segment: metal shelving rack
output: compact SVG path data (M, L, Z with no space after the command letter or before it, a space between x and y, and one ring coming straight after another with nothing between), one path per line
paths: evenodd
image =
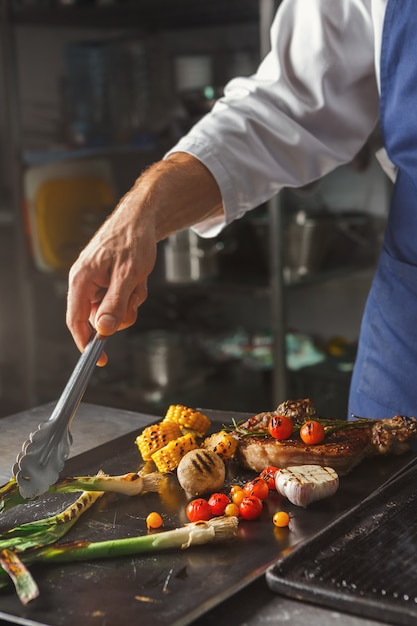
M22 409L34 406L37 402L35 383L35 357L36 329L34 325L31 260L26 240L23 212L22 182L24 169L22 157L22 131L19 112L18 69L15 30L18 26L30 26L116 28L128 28L148 33L166 28L191 28L203 25L223 25L257 21L259 25L261 56L269 50L269 27L280 0L222 0L205 3L197 3L193 0L180 0L174 4L171 0L143 0L139 3L133 0L112 6L52 6L52 1L49 8L18 7L12 0L2 0L0 12L0 34L3 65L2 70L7 120L6 159L9 169L7 181L14 214L14 257L10 267L15 277L16 285L15 353L17 357L15 366ZM275 404L286 398L285 309L285 291L282 268L282 246L280 240L282 213L279 196L270 201L268 207L270 219L270 293L272 328L274 336L274 355L273 394Z
M25 236L25 228L23 215L22 178L22 142L19 110L20 106L17 79L18 74L11 2L6 0L1 3L0 26L0 34L2 61L3 94L5 94L5 111L7 122L5 130L7 134L5 140L5 163L8 169L6 178L7 188L7 196L13 207L13 239L14 255L9 267L15 286L15 293L9 295L13 300L13 307L16 311L13 343L15 362L11 364L11 368L18 381L16 388L22 408L33 406L35 398L34 391L34 335L30 281L30 261Z

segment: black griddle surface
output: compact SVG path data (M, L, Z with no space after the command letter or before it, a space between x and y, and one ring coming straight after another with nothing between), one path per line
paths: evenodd
M409 468L394 479L389 481L361 503L287 555L282 555L278 561L267 570L266 576L268 584L272 590L290 597L308 601L391 624L410 626L417 624L417 466L413 461Z
M262 516L254 522L240 522L237 540L222 544L191 547L186 550L76 563L31 565L30 569L40 589L40 596L24 608L13 589L0 591L0 620L24 626L119 626L185 626L260 578L282 553L305 541L340 515L354 506L414 459L414 451L402 457L374 458L364 461L347 476L341 477L339 491L330 498L312 504L305 509L292 505L276 493L270 495L265 502ZM161 492L132 497L107 494L78 520L63 540L87 539L92 541L146 534L146 516L154 509L163 515L165 531L187 523L185 512L187 498L173 475ZM135 443L138 430L68 460L63 476L94 474L100 470L113 475L139 470L143 464ZM49 516L59 505L57 498L46 496L27 505L30 510L19 512L19 521L24 514L30 518ZM212 420L211 433L220 430L223 424L231 424L233 418L239 421L249 415L227 412L203 410ZM230 464L225 488L236 482L242 484L255 474ZM273 512L285 509L291 514L290 529L273 528L272 520ZM118 411L114 408L114 420L118 419Z

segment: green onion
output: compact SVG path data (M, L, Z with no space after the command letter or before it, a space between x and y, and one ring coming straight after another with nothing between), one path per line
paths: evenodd
M131 496L138 495L145 492L158 491L164 478L159 472L154 472L142 476L137 473L129 473L119 476L109 476L102 472L98 472L96 476L89 476L69 477L50 487L49 492L56 492L91 491L98 491L119 493Z
M20 555L21 561L28 565L37 562L69 562L111 558L176 549L186 549L193 545L201 545L210 543L227 541L236 537L238 529L238 517L214 517L208 521L202 521L191 523L176 529L141 536L95 542L81 541L38 547L34 547ZM8 579L0 569L0 588L7 585Z
M16 554L10 550L5 549L0 552L0 564L4 571L8 574L14 585L19 598L24 605L28 604L32 600L39 596L39 589L31 574Z
M96 476L90 476L68 477L53 485L49 488L48 493L59 493L90 491L97 491L121 493L129 496L133 496L148 492L159 491L164 478L162 474L158 472L153 472L142 476L138 473L129 473L118 476L109 476L102 472L98 472ZM17 505L27 502L20 494L16 480L13 478L7 484L0 488L0 513L8 510Z
M15 506L24 502L25 500L21 497L18 489L18 485L14 476L10 481L0 488L0 513L6 511Z
M208 521L202 521L191 523L179 528L141 536L109 540L98 542L78 541L56 545L52 545L33 550L23 555L22 559L26 563L42 561L53 562L68 562L119 557L137 554L148 553L172 549L185 549L193 545L198 545L229 540L237 536L238 522L237 517L229 517L224 516L212 518Z
M28 550L41 549L48 544L52 544L64 536L84 512L89 509L105 492L83 492L74 502L59 514L44 519L22 524L0 534L0 564L3 569L0 573L0 588L8 584L7 574L12 579L19 597L24 605L37 595L37 587L30 574L23 565L24 556ZM17 553L22 553L20 559Z

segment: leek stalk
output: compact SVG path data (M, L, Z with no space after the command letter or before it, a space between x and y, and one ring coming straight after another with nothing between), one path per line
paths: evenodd
M83 513L87 510L102 496L104 492L84 492L69 506L63 511L51 517L22 524L6 531L0 534L0 550L9 549L20 552L33 548L53 543L65 535Z

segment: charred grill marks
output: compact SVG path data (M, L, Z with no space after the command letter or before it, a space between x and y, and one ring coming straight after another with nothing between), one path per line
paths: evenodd
M200 453L199 451L192 460L192 464L196 471L198 471L200 474L211 473L213 472L215 468L213 460L203 449Z

